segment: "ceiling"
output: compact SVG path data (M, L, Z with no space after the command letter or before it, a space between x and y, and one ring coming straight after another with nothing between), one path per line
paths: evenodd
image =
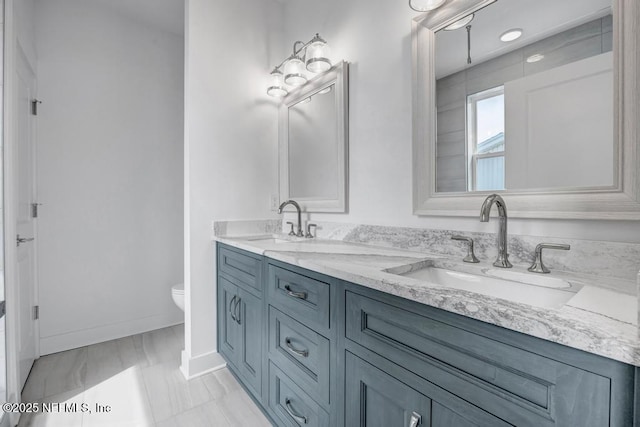
M498 0L497 2L477 12L472 22L471 39L473 66L552 35L603 16L610 12L612 0ZM467 68L467 32L464 27L454 31L439 31L436 36L436 76L440 78ZM520 28L524 30L523 36L514 42L506 43L500 41L499 36L511 28Z
M92 0L113 11L150 26L178 35L184 35L184 16L185 0Z

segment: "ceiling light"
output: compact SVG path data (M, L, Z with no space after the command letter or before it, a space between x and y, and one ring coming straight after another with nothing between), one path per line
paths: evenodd
M326 94L330 92L331 92L333 86L330 86L326 88L319 91L318 94Z
M446 0L409 0L409 4L410 8L416 11L421 12L425 12L430 11L436 9L444 4Z
M456 21L443 29L446 31L452 31L464 27L470 23L474 18L474 14L471 14L461 19Z
M542 60L545 56L542 54L536 54L529 56L526 60L527 63L534 63Z
M500 36L500 40L504 42L511 42L516 40L522 36L524 30L520 29L516 28L517 29L511 29L505 32Z

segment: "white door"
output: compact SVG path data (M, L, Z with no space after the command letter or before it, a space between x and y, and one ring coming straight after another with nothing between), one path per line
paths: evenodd
M32 111L32 102L35 98L36 86L34 73L23 53L18 49L16 69L16 116L14 167L16 190L16 235L17 252L15 270L18 290L17 294L18 300L16 305L19 309L18 320L18 358L20 389L24 386L28 375L36 357L36 323L34 314L35 298L35 245L33 241L35 237L35 225L32 213L32 203L35 203L35 141L34 118ZM18 243L18 237L24 241Z

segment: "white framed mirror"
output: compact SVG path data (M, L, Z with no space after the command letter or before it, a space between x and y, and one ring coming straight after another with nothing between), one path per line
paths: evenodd
M333 66L333 68L292 92L284 98L279 110L279 163L280 201L292 199L297 201L305 212L347 212L348 118L348 63L343 61Z
M510 216L526 218L556 218L640 220L640 154L638 136L640 103L637 39L640 17L640 7L632 0L570 0L559 2L552 0L450 0L442 7L415 19L413 23L413 180L414 213L418 215L477 216L483 200L489 193L499 193L507 200ZM520 30L520 37L506 42L499 38L511 29Z

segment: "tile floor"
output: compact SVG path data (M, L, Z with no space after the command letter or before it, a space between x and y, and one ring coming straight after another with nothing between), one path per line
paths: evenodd
M23 414L18 427L92 427L96 426L113 427L181 427L272 426L226 368L222 370L186 381L179 370L180 356L184 341L184 330L182 325L172 327L42 357L35 363L22 394L23 402L60 403L58 413L52 405L53 412L30 414ZM111 406L110 412L98 412L96 405ZM64 404L71 408L74 402L78 411L64 412ZM83 403L86 411L82 412Z

